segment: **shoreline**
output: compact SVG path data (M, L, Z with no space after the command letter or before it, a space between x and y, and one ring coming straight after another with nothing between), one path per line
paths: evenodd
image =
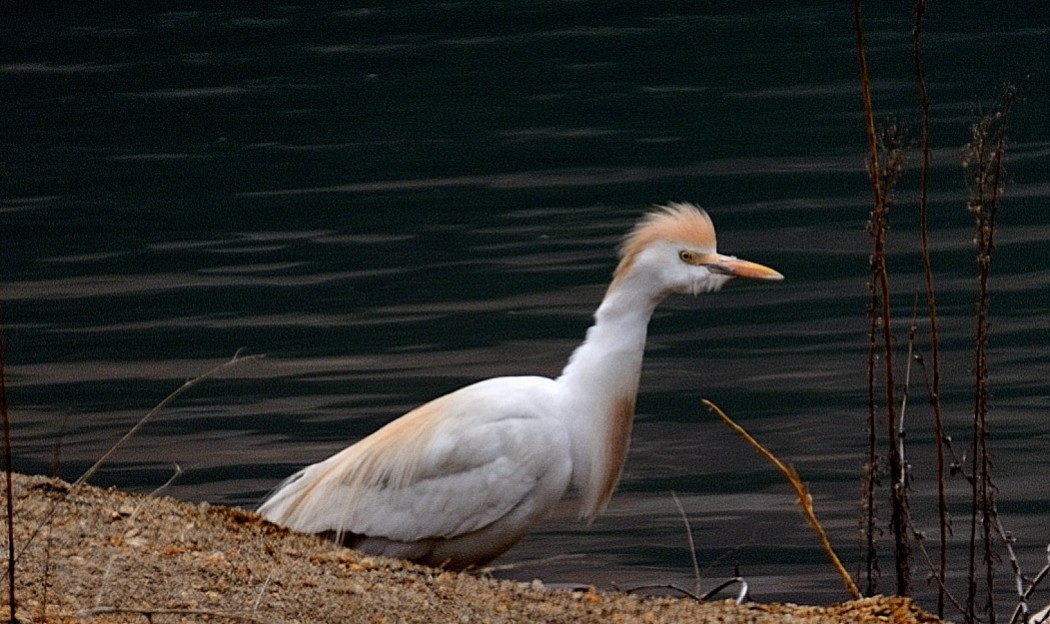
M454 573L358 553L311 536L291 533L250 512L203 503L195 505L164 497L154 497L83 485L74 487L57 479L14 474L16 601L20 622L50 623L237 622L279 623L392 622L591 623L623 622L668 623L797 623L818 624L891 622L932 624L940 621L906 599L879 597L827 606L694 601L688 598L652 597L593 590L575 591L547 589L540 581L525 583ZM0 602L7 614L7 579Z

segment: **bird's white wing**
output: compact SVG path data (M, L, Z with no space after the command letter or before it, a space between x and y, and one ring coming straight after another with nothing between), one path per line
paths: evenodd
M292 476L259 510L273 521L303 532L333 531L380 537L406 542L432 538L450 538L482 529L511 513L543 514L567 489L571 465L567 434L557 419L551 419L551 381L543 378L499 378L472 385L417 408L347 449ZM543 507L533 513L529 506Z

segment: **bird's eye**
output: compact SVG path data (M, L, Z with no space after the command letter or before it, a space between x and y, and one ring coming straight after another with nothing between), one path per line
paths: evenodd
M700 263L699 255L689 250L679 250L679 257L682 262L692 265L696 265Z

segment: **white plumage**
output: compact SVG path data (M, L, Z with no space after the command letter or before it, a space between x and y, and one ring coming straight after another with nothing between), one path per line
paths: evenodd
M783 277L773 269L716 253L714 228L707 213L689 204L670 204L646 215L626 238L617 270L584 340L557 380L541 377L501 377L478 382L422 405L324 461L308 466L282 483L258 510L270 520L299 532L328 534L359 550L457 570L486 564L525 536L572 487L579 491L581 518L592 519L604 509L620 476L628 448L648 323L655 306L672 292L694 294L716 290L733 277L778 280Z

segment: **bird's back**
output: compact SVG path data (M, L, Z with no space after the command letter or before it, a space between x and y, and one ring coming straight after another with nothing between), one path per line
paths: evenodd
M568 435L560 417L556 382L542 377L503 377L476 383L422 405L332 457L307 467L284 482L258 510L270 520L301 532L334 534L361 550L457 568L479 565L495 557L524 536L564 494L572 471Z

